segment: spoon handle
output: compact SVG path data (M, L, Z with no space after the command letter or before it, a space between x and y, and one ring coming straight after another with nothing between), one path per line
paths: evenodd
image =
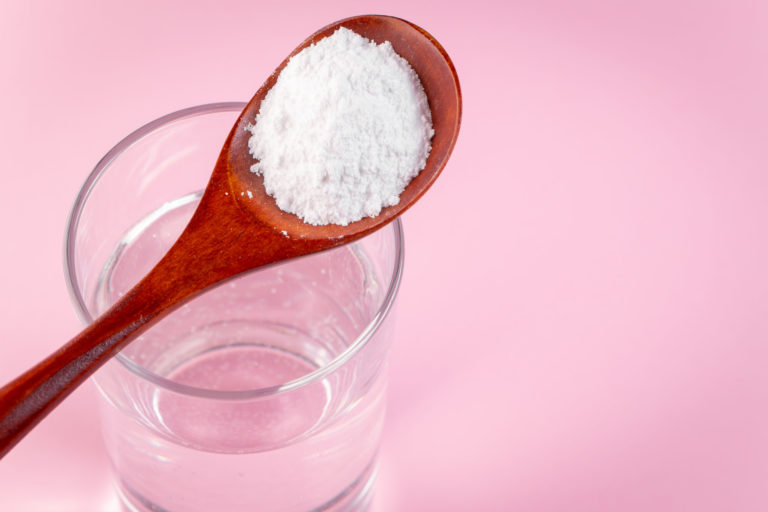
M132 335L137 333L153 316L146 314L134 319L131 315L116 315L112 310L51 355L0 389L0 458L6 454L15 444L57 405L108 359L117 352ZM115 306L119 312L135 309L140 298L128 297Z
M59 403L103 364L145 329L201 291L245 270L261 266L274 260L276 256L269 250L247 252L247 243L253 244L254 238L268 242L271 236L264 227L242 217L232 201L218 203L209 198L207 203L227 212L225 226L210 223L208 208L199 208L180 238L148 275L107 311L68 343L26 372L0 389L0 459ZM271 246L267 242L262 248Z
M45 359L0 389L0 458L8 451L49 412L106 361L118 352L124 345L165 314L194 294L195 290L186 283L184 275L172 270L185 263L181 258L192 259L179 250L172 250L143 280L105 313L69 342ZM204 283L195 284L205 287Z

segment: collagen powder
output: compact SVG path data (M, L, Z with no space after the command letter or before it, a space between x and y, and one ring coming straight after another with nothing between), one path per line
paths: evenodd
M263 101L254 124L248 128L252 134L249 141L250 152L258 162L252 166L252 171L263 176L265 188L282 210L295 214L308 223L316 225L333 224L347 225L364 217L378 215L382 208L398 204L400 195L407 185L425 166L433 133L430 111L425 93L416 73L405 60L395 53L389 41L379 45L347 29L340 29L292 57Z

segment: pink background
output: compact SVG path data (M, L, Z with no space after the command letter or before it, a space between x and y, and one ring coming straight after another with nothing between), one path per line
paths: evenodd
M109 147L142 123L183 107L224 100L247 100L282 57L309 33L333 20L370 11L398 15L421 25L439 39L451 55L462 80L465 107L462 131L451 162L430 193L406 215L407 263L391 370L390 405L376 505L376 511L763 511L768 509L768 170L768 5L764 2L661 0L626 2L598 1L336 2L154 1L106 2L101 0L41 1L0 1L0 283L0 377L6 382L75 334L81 328L69 302L62 271L62 243L67 213L82 181ZM95 390L87 385L72 396L0 463L0 511L116 511L94 409Z

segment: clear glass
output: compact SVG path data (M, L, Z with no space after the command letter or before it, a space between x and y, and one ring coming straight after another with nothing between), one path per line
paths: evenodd
M208 291L161 320L94 375L100 394L104 438L125 510L178 512L253 511L365 510L369 505L384 414L385 372L387 354L392 337L393 308L402 271L403 243L399 220L357 243L246 274ZM66 271L75 306L83 320L89 323L146 274L178 236L194 210L224 140L244 103L223 103L196 107L173 113L144 126L116 145L99 163L82 188L70 218L66 242Z

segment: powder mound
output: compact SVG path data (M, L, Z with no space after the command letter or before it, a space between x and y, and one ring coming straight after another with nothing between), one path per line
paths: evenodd
M250 170L263 176L265 188L282 210L295 214L312 225L336 224L345 225L368 216L373 218L385 207L397 204L401 193L412 179L423 169L430 151L433 132L430 111L426 95L416 73L405 60L396 54L389 41L379 45L347 29L342 28L292 57L263 101L254 124L250 127L249 151L257 161Z

